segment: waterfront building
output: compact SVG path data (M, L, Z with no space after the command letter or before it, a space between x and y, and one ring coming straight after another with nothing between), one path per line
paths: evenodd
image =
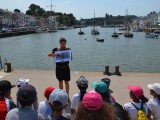
M6 10L0 9L0 29L4 28L8 28L18 26L34 26L36 21L35 17L33 16L27 15L23 13L14 12L14 13L10 11Z
M7 10L4 10L0 9L0 28L2 29L3 28L7 28L13 24L14 24L13 20L12 19L13 16L11 12Z
M147 19L150 23L151 22L152 25L156 25L158 22L158 12L157 14L154 10L153 12L151 12L147 15Z
M36 21L35 17L33 16L28 15L23 13L13 13L16 14L17 18L16 21L16 25L19 26L34 26Z

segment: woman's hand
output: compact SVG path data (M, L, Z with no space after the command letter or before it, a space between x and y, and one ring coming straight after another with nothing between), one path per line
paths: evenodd
M64 57L63 54L56 54L58 57L63 58Z

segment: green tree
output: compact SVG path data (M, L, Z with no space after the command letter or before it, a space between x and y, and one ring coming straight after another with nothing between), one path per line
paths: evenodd
M29 10L26 11L26 14L36 16L42 16L46 11L38 5L32 4L29 6Z
M15 9L14 12L20 13L21 11L19 9Z
M72 13L67 15L69 17L70 21L69 21L71 26L75 24L76 23L76 19Z
M74 26L72 25L76 24L76 19L72 13L68 14L59 12L56 13L52 11L46 11L38 5L34 4L32 4L28 7L30 8L26 11L26 14L38 17L42 17L47 18L50 16L54 15L57 16L57 21L59 22L60 26L61 24L69 26Z

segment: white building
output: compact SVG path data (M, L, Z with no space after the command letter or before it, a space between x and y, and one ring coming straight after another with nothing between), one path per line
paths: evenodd
M157 24L158 22L158 12L157 14L154 10L153 12L150 12L147 16L147 20L153 24Z
M16 24L19 26L30 26L34 25L35 21L36 21L35 17L21 13L15 13L17 17Z
M6 28L13 24L14 24L14 23L12 19L13 16L12 13L7 10L6 11L1 9L0 10L0 28Z
M11 26L32 26L34 25L36 20L35 17L28 15L27 15L23 13L18 13L16 12L14 13L7 10L4 10L0 9L0 29L5 28L7 28Z

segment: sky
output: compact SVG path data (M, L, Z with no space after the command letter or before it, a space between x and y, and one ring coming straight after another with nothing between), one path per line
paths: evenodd
M11 11L12 11L16 8L20 9L21 11L25 13L26 10L28 9L29 5L33 3L40 6L46 10L50 10L49 6L48 8L47 6L51 4L51 3L56 6L52 9L55 10L57 12L69 13L73 13L74 15L77 19L84 18L93 18L94 13L94 9L95 9L96 17L104 17L106 13L113 15L125 15L125 10L128 9L128 14L130 15L145 16L152 11L160 12L160 0L0 0L0 8L3 9L7 9Z

